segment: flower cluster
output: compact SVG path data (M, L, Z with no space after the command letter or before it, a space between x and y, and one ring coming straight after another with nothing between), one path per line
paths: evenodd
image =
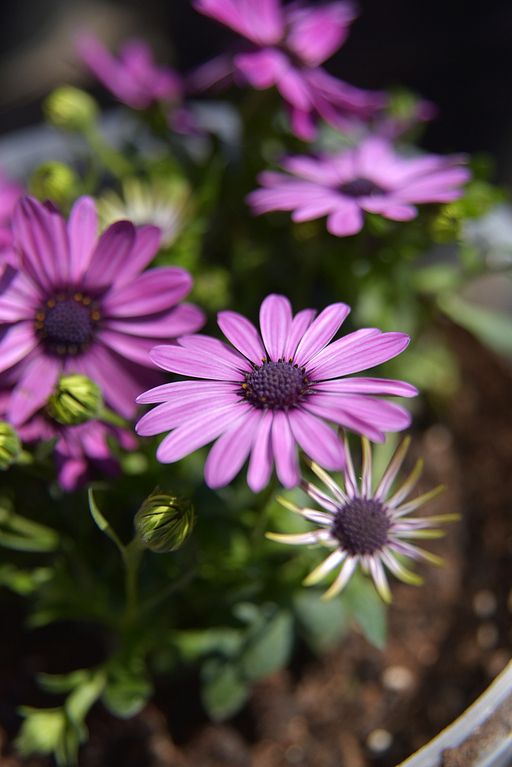
M397 404L377 399L373 395L413 396L418 393L413 386L401 381L347 376L375 366L395 356L405 349L410 339L405 334L368 329L359 330L329 344L351 309L342 303L330 305L315 319L315 310L306 309L293 316L289 301L282 295L270 295L263 301L260 312L261 335L248 319L232 311L219 312L218 325L232 346L208 336L194 335L179 338L174 346L156 346L149 354L153 362L168 371L203 380L186 380L162 385L138 397L138 403L162 403L141 418L136 428L140 435L152 435L171 430L158 447L157 456L161 462L173 462L216 439L206 461L205 478L210 487L220 487L230 482L250 455L247 479L249 487L257 493L268 484L274 461L279 480L286 487L295 487L300 480L297 444L320 465L330 470L341 470L345 464L345 450L336 432L325 420L378 441L384 441L384 432L405 429L410 423L410 414Z
M135 415L135 397L160 378L147 353L161 339L168 339L198 330L204 323L203 311L182 301L193 285L189 272L177 267L161 267L143 271L156 254L160 244L160 230L152 226L135 227L130 221L115 222L98 237L98 217L94 201L88 197L79 198L72 209L67 223L54 206L26 196L18 202L13 215L12 234L17 253L15 268L9 264L4 272L0 300L0 368L4 393L5 418L20 429L28 441L59 436L57 453L65 457L69 472L76 476L83 474L83 466L76 465L85 455L104 462L110 455L105 436L113 431L127 447L134 448L133 436L94 421L74 427L48 425L47 416L40 414L56 387L61 374L78 373L88 377L99 386L106 405L125 419ZM70 488L74 482L65 478L63 485ZM69 468L69 458L74 460L74 468Z
M311 141L316 137L316 123L318 116L337 129L346 129L354 118L367 120L387 103L383 93L365 91L348 84L326 72L320 65L337 51L346 39L350 23L357 15L354 4L347 2L335 2L315 7L308 7L293 3L283 6L276 0L195 0L194 5L197 10L230 27L252 43L254 49L234 55L231 65L219 66L219 61L205 65L195 83L208 84L208 73L218 79L234 68L235 76L257 89L263 90L275 85L289 108L292 131L302 140Z

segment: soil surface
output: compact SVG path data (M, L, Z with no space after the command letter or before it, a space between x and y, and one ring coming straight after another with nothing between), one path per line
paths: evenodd
M420 590L397 582L393 584L394 602L390 610L390 639L384 653L372 648L355 629L340 647L320 659L300 650L291 668L260 682L244 711L228 723L211 724L200 708L198 680L188 678L171 682L158 682L155 698L138 716L125 722L112 717L98 704L89 717L90 740L81 750L80 767L304 767L393 767L436 735L474 701L512 657L512 368L486 351L470 335L447 322L441 326L460 361L462 386L449 408L427 417L413 435L413 452L426 458L421 490L446 482L448 490L428 506L430 514L458 512L463 516L433 548L447 561L444 569L418 568L427 581ZM0 712L1 767L53 767L52 758L19 759L9 744L19 722L8 694L15 684L17 700L24 684L33 705L37 705L32 678L41 661L24 635L14 598L8 624L0 625L0 674L3 679ZM48 627L45 643L56 652L83 630L72 625L64 637L62 627ZM81 661L94 663L95 638L76 636L91 656Z

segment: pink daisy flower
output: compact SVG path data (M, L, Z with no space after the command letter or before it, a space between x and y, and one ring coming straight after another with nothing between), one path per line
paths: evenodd
M327 229L332 235L343 236L359 233L364 223L364 212L375 213L392 220L408 221L419 213L414 203L449 202L462 196L461 186L471 178L471 171L459 165L466 160L462 155L441 156L430 155L408 158L396 154L390 141L382 137L372 136L364 139L357 147L317 158L303 155L286 158L281 164L292 176L266 170L257 177L263 187L248 194L246 200L256 214L277 210L292 210L292 221L300 222L327 216Z
M230 27L253 43L254 50L234 55L232 67L237 77L257 89L263 90L275 85L289 106L292 130L301 140L310 141L316 137L316 119L320 117L338 129L347 128L347 116L368 119L387 102L382 93L360 90L330 75L319 66L341 46L347 37L350 23L357 15L354 4L347 2L335 2L314 7L304 7L294 3L282 7L278 0L195 0L194 7L200 12ZM208 68L213 67L211 82L220 79L230 72L221 58L202 67L196 81L204 85L208 78Z
M100 82L119 100L134 109L145 109L156 101L181 102L183 94L183 87L181 79L175 71L169 68L155 65L151 48L142 40L135 38L124 42L119 52L119 57L115 58L97 37L90 32L84 32L76 37L75 45L80 56Z
M372 395L414 396L418 393L412 385L399 381L371 378L344 378L351 374L377 365L399 354L408 345L409 337L402 333L383 333L376 329L359 330L328 345L351 309L342 303L330 305L315 319L315 311L307 308L293 317L289 299L279 295L269 295L262 304L260 314L261 335L249 320L233 311L219 312L218 325L233 347L211 337L196 335L180 338L175 346L158 346L150 352L151 359L164 370L204 380L174 382L160 386L138 397L138 403L162 403L142 417L135 429L144 436L171 430L157 449L157 459L164 463L174 462L215 439L205 464L205 480L213 489L228 484L239 471L250 454L247 481L253 492L259 492L268 484L274 460L279 481L286 487L294 487L300 481L297 444L317 463L329 470L341 470L345 464L345 449L335 430L325 420L364 435L375 441L384 441L384 431L404 430L410 423L409 413L396 404L376 399Z
M147 352L160 339L167 339L194 332L204 324L204 315L196 306L178 303L191 291L192 279L189 273L178 267L155 268L141 273L158 251L161 231L152 225L135 228L129 220L113 223L98 239L98 219L94 199L85 196L78 199L72 209L67 223L51 203L44 205L30 197L22 198L15 208L12 227L18 262L18 271L8 267L3 279L4 292L0 295L0 371L8 371L10 381L15 383L6 408L8 420L16 426L23 423L45 404L61 373L81 373L100 385L106 405L126 418L133 417L136 408L134 400L156 376Z

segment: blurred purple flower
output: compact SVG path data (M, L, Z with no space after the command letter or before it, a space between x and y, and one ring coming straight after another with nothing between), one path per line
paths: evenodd
M418 392L409 383L384 379L343 377L377 365L399 354L409 343L408 335L371 329L359 330L328 345L351 309L342 303L330 305L314 320L316 312L308 308L293 316L288 298L272 294L263 301L260 312L261 335L248 319L232 311L219 312L218 325L235 349L212 337L197 335L180 338L175 346L156 346L149 355L156 364L172 372L206 380L169 383L142 394L137 401L141 403L163 403L143 416L135 428L144 437L172 429L157 448L157 458L164 463L174 462L215 439L204 468L206 481L210 487L220 487L230 483L251 453L247 478L249 487L257 493L267 485L275 462L278 479L287 487L294 487L300 481L297 444L317 463L330 470L341 470L345 463L345 450L336 432L325 420L380 441L384 440L384 431L404 430L410 423L410 414L398 405L367 395L415 396Z
M309 8L294 2L282 8L278 0L194 0L193 5L200 12L230 27L253 43L253 50L235 55L231 66L222 56L200 68L198 76L191 80L196 87L204 87L224 78L232 68L237 77L257 89L263 90L275 85L289 106L292 130L301 140L310 141L316 137L316 120L319 116L335 128L344 129L350 125L347 117L355 117L366 120L386 104L386 99L383 93L360 90L330 75L319 66L343 44L348 34L349 25L358 13L352 2L334 2ZM208 75L209 66L213 71Z
M51 203L45 205L28 196L17 203L13 217L13 235L18 257L17 272L9 266L2 279L3 292L0 297L0 371L9 371L10 382L15 384L6 409L8 420L18 427L45 404L61 373L78 373L86 375L99 385L107 406L129 419L135 412L134 398L156 379L147 351L157 342L197 331L204 323L204 315L196 306L178 303L191 291L192 279L189 273L178 267L154 268L140 274L158 251L161 231L152 225L135 228L129 220L113 223L98 239L98 219L94 199L85 196L78 199L72 209L67 223Z
M27 422L16 428L22 441L28 443L37 443L53 439L57 440L53 451L53 455L59 484L67 492L72 492L90 479L91 469L93 467L110 476L118 476L121 470L116 459L112 456L107 437L113 438L125 450L131 451L137 449L137 441L132 431L112 425L97 419L73 426L60 424L47 417L42 411L40 411Z
M114 57L98 38L92 32L83 32L75 38L75 46L80 56L100 82L119 100L134 109L145 109L156 101L182 102L183 86L180 76L171 68L155 65L151 48L142 40L133 38L124 42L119 51L119 58Z
M327 216L327 229L332 235L345 236L359 232L364 222L364 212L375 213L393 220L408 221L419 213L413 203L449 202L463 196L460 186L471 179L471 171L459 165L466 160L462 155L441 156L427 155L405 158L395 153L391 142L382 137L372 136L364 139L357 147L344 150L334 155L325 155L318 158L303 155L286 158L280 165L294 176L270 171L262 172L257 178L264 188L253 191L245 198L256 214L277 210L292 210L292 221L301 222Z

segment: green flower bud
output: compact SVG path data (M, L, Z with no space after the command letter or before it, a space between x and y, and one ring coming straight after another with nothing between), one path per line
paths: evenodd
M32 175L29 182L29 191L36 197L41 200L50 199L54 201L59 205L66 202L75 196L78 184L78 179L72 168L65 164L57 161L50 161L39 166Z
M459 200L443 205L439 209L438 213L431 223L430 230L430 234L433 240L438 243L448 243L457 240L460 234L464 216L463 206Z
M143 546L156 553L166 553L178 549L190 535L195 521L195 512L192 503L186 499L180 499L167 494L160 493L158 487L144 502L137 513L134 522L137 535Z
M65 85L56 89L44 100L42 106L43 112L47 120L54 125L68 131L85 131L96 121L99 111L97 103L88 93L72 86Z
M16 462L21 450L21 442L17 433L13 427L6 422L0 421L0 470L5 470L14 463Z
M85 375L75 374L60 377L58 385L49 399L47 405L47 412L54 419L63 425L77 425L98 417L103 405L100 388Z

